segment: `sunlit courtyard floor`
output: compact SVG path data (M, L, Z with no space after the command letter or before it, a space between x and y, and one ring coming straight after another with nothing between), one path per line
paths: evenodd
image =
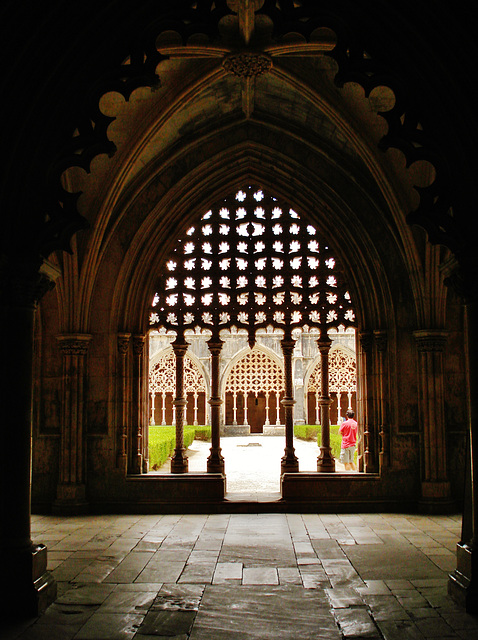
M285 441L283 436L267 436L259 434L250 436L232 437L225 437L221 439L221 447L224 458L228 493L268 493L280 493L280 469L281 459L284 454ZM317 458L319 454L317 443L294 439L294 445L296 454L299 459L299 471L317 472ZM210 443L194 440L187 452L190 472L201 472L206 471L206 463L210 450ZM170 473L170 459L155 473ZM345 471L344 466L336 459L336 471Z

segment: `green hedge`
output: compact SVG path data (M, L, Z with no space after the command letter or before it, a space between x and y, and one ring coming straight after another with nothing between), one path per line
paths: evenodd
M320 429L320 425L305 425L299 424L294 426L294 435L296 438L309 441L316 440Z
M321 425L294 425L294 436L300 439L312 441L312 440L316 440L319 447L321 446ZM335 458L340 459L341 440L341 436L339 433L339 425L330 425L330 444L332 452ZM354 455L357 456L357 450Z
M176 437L176 431L174 426L169 426L155 425L149 427L149 463L151 469L157 469L161 467L174 452ZM202 440L210 440L211 434L211 426L188 426L184 426L184 447L187 449L195 439Z

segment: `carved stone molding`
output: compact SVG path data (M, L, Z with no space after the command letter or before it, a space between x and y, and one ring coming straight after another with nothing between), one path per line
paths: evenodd
M446 345L448 335L448 331L429 329L431 330L418 330L413 332L413 335L416 341L417 347L419 352L443 352Z
M387 348L388 340L387 332L386 331L376 330L378 331L374 331L374 338L377 349L377 351L381 353L385 352Z
M359 334L359 338L360 344L362 351L368 353L371 351L373 343L373 334L374 333L366 331L368 332L362 332Z
M78 356L86 356L92 336L89 334L62 334L57 336L58 345L63 355Z
M124 356L128 353L131 340L131 334L127 333L119 333L117 339L117 345L119 353Z
M134 335L132 339L132 342L133 354L138 357L144 355L145 337L146 336L140 335Z
M267 55L263 53L242 52L240 53L234 53L226 57L223 61L222 65L225 71L239 77L245 77L247 78L256 77L268 72L272 67L272 59Z

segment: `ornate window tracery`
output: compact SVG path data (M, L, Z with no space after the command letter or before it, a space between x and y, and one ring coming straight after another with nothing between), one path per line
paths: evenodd
M151 415L150 424L175 424L175 408L173 404L173 400L176 390L176 365L174 353L171 348L159 358L150 370L149 379L149 384ZM205 423L206 421L206 409L205 405L206 393L206 386L204 378L194 361L186 354L184 361L184 392L193 402L186 407L186 416L192 418L189 422L195 425L199 424L198 420L200 410ZM160 397L160 406L156 405L156 397ZM202 407L198 406L200 398L202 402Z
M344 284L340 269L330 247L320 237L316 229L291 208L259 188L250 187L238 191L204 214L200 222L187 230L186 237L179 240L162 276L150 311L150 325L182 333L187 328L211 328L216 325L223 329L234 327L248 330L250 346L254 345L256 329L268 326L284 329L304 326L329 328L355 325L355 316L349 291Z
M348 404L347 409L352 408L352 398L356 392L356 381L357 379L355 358L343 349L339 347L331 350L329 354L329 392L336 395L337 424L340 424L340 420L344 413L341 403L341 396L346 395L348 399ZM315 397L315 405L313 417L317 425L319 422L319 399L321 391L321 364L319 360L309 378L307 392Z
M232 399L232 419L231 424L249 424L248 409L248 397L252 396L257 400L259 396L264 397L264 425L270 425L272 417L272 424L281 425L280 406L280 401L282 397L281 391L284 387L284 377L282 368L278 363L262 350L254 348L237 361L226 378L225 393L230 395Z
M183 445L184 399L184 357L188 345L184 332L205 330L211 333L208 345L211 357L211 454L208 460L208 472L224 473L224 460L220 449L221 398L219 394L219 362L223 341L220 336L220 330L247 330L249 347L254 348L258 329L279 329L283 334L281 345L284 361L282 406L285 426L285 449L281 464L281 472L298 472L299 466L293 442L293 415L294 399L292 358L296 341L296 330L319 330L318 346L321 356L322 376L320 402L322 430L322 443L318 460L318 471L335 471L335 462L331 452L329 434L328 356L331 344L328 330L355 326L355 315L350 294L340 266L328 243L321 238L316 228L305 220L287 204L258 187L248 186L225 198L214 206L178 240L165 265L165 272L160 275L150 310L150 326L176 333L176 339L172 344L176 357L176 446L171 468L180 473L187 471L188 465Z

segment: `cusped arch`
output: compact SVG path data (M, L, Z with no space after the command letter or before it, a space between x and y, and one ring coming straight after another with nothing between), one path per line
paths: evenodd
M203 382L203 384L199 390L209 394L210 382L208 373L205 369L199 358L191 351L187 351L185 358L185 390L188 391L189 387L187 381L187 370L189 367L189 363L191 363L198 373ZM174 366L174 353L172 346L168 346L156 353L149 361L149 374L150 376L157 365L168 358ZM175 385L175 371L172 365L171 383L168 387L168 391L174 392L176 388Z
M223 372L220 384L221 394L223 398L226 394L228 381L231 374L240 362L249 357L254 352L263 354L266 358L274 364L281 373L283 370L283 361L274 351L266 346L256 343L252 350L248 347L241 348L228 363ZM279 391L282 391L284 381L280 380Z
M178 224L184 230L198 219L209 208L211 201L249 181L259 183L287 200L321 230L323 235L330 238L350 278L358 321L361 326L388 326L393 304L384 274L385 268L367 229L360 226L349 205L328 187L318 183L317 176L302 167L292 159L278 158L276 149L267 149L262 146L245 143L229 150L226 163L222 151L218 153L217 161L202 170L198 168L177 182L175 192L161 195L139 229L129 247L116 284L111 321L113 330L121 322L120 318L128 318L131 325L144 331L148 328L145 310L154 292L155 276L178 234ZM369 208L372 219L375 206L363 192L362 209ZM366 288L358 286L365 281L371 285ZM347 247L353 247L353 252L348 251Z
M400 83L396 81L393 73L387 74L382 65L370 56L358 33L353 12L344 15L341 9L333 11L311 6L295 8L278 3L264 3L259 13L268 18L278 39L300 29L305 42L311 42L319 27L332 30L336 37L335 46L325 53L336 61L338 69L335 79L337 85L341 86L348 81L360 83L367 95L378 86L385 85L391 87L396 95L395 106L384 114L389 130L379 143L384 149L393 146L402 150L406 156L408 165L425 158L435 165L441 176L425 189L420 190L421 204L409 220L422 224L427 230L433 242L441 241L456 250L456 225L449 213L449 194L446 165L435 149L427 149L421 123L415 115L411 92L406 92ZM113 88L127 99L133 90L139 86L154 86L158 81L156 68L163 58L154 45L155 38L173 24L181 35L180 42L187 44L186 34L202 33L206 40L218 35L219 20L228 14L235 14L222 2L220 11L215 5L214 11L203 6L188 10L187 20L180 9L173 20L163 21L157 15L142 35L134 39L138 43L125 62L114 70L104 87L96 85L84 106L88 112L69 143L69 154L62 157L51 177L52 189L57 195L58 203L43 235L43 254L47 254L56 248L64 249L68 239L79 225L76 207L77 194L68 194L61 183L61 173L69 166L80 166L89 171L92 157L103 152L114 153L114 149L106 135L109 119L99 112L98 104L102 95ZM238 11L244 10L239 4ZM405 118L409 111L412 115Z
M332 368L334 363L337 352L342 352L344 356L352 361L356 364L356 353L351 349L345 345L332 343L332 345L329 354L329 367ZM309 388L309 384L311 377L318 368L320 369L320 353L318 353L308 366L304 378L304 389L306 394ZM330 391L336 391L331 385ZM356 377L355 379L355 385L356 383Z

